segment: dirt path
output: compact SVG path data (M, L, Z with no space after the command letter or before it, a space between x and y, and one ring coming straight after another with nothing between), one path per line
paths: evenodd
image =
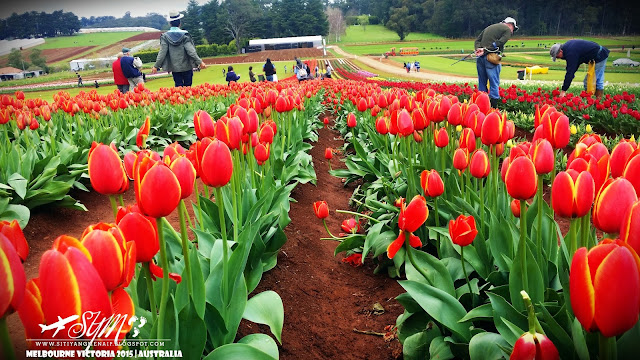
M339 148L343 142L337 139L337 132L324 128L319 131L319 140L311 151L318 180L316 186L309 184L297 186L292 195L298 201L291 204L290 216L293 221L285 230L288 240L278 256L278 266L265 274L255 293L267 290L276 291L284 301L285 319L279 358L285 360L312 359L394 359L401 355L401 346L397 340L387 342L380 336L355 333L354 329L385 333L384 326L394 323L404 309L393 298L404 292L397 282L384 275L373 275L372 259L367 259L365 266L356 268L341 262L344 253L333 256L337 242L319 240L327 235L320 220L315 217L312 205L314 201L326 200L331 212L326 224L335 235L340 232L340 223L348 216L334 212L338 209L348 209L348 201L354 188L345 188L340 180L328 174L328 164L324 157L325 147ZM255 332L268 332L268 328L246 322L242 322L239 337ZM382 305L386 311L380 315L374 315L371 310L375 303ZM345 167L335 154L332 163L333 168Z

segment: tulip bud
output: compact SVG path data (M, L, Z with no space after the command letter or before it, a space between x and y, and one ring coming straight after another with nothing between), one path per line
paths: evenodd
M478 178L484 178L488 176L491 169L489 160L488 156L484 150L478 148L471 157L470 166L470 172L473 177Z
M604 232L616 234L620 232L624 215L626 215L629 209L637 200L636 192L631 183L622 177L617 179L609 179L602 187L595 200L593 211L593 220L595 227Z
M426 196L433 197L437 197L443 194L444 190L444 184L439 174L436 170L432 169L428 171L424 170L421 174L421 186Z
M329 215L329 211L328 204L324 201L317 201L313 203L313 207L315 215L320 219L324 219L328 217Z
M460 246L466 246L472 243L478 233L474 217L471 215L467 216L463 215L459 215L455 220L449 220L449 233L453 243Z

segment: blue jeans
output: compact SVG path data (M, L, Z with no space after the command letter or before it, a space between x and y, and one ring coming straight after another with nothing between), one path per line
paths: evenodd
M189 71L179 72L172 72L173 80L174 78L175 87L186 86L192 86L193 70L187 70Z
M272 82L273 80L273 75L267 75L266 78L266 80Z
M489 62L487 59L486 54L476 59L476 64L478 76L478 88L480 91L489 92L489 97L493 99L500 99L499 90L501 64L496 65ZM489 82L489 90L487 87L487 82Z
M604 73L606 65L607 59L609 58L605 58L605 59L595 64L596 87L596 90L603 90L604 88ZM586 92L587 86L587 77L586 74L583 82L584 88Z

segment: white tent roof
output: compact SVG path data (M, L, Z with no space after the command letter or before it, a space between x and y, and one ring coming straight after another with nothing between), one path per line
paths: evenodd
M300 43L298 42L321 42L323 37L319 35L317 36L310 36L292 37L278 38L264 39L260 39L250 40L249 43L250 46L258 45L275 44Z

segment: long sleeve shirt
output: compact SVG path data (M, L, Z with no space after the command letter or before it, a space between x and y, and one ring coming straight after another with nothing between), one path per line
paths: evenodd
M599 62L608 58L609 54L609 50L594 42L590 41L575 39L577 40L570 40L563 44L561 48L563 53L562 58L566 60L566 73L562 89L563 91L567 91L580 65L592 61Z
M493 51L497 49L501 52L504 50L504 46L511 36L512 35L511 30L505 23L497 23L487 27L480 33L476 39L474 44L475 48L485 48L489 50Z

